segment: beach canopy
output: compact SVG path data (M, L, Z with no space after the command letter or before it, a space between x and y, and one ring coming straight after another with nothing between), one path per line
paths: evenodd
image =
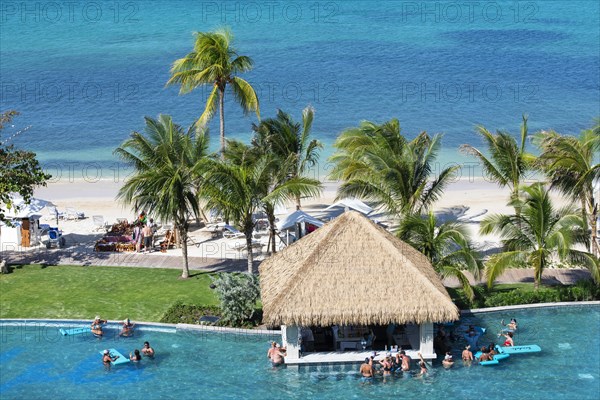
M31 198L29 204L26 204L23 198L18 194L14 193L10 195L12 204L10 209L7 208L7 205L4 205L5 213L6 218L18 218L41 217L40 213L45 207L50 206L54 206L54 204L48 201L36 198Z
M324 225L324 222L300 210L298 210L288 215L283 219L277 223L277 230L281 231L295 228L296 224L301 223L308 223L320 227Z
M261 298L264 312L263 321L269 325L327 326L334 325L378 325L453 321L459 319L459 311L450 298L440 279L427 258L412 247L397 238L358 212L348 211L309 235L262 262L260 269Z
M339 201L327 207L325 210L329 210L340 207L343 208L348 208L359 212L367 215L373 211L373 208L372 208L363 202L357 199L353 198L348 198Z

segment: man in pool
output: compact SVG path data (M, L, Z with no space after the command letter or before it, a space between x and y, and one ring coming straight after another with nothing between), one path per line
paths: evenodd
M372 379L374 375L374 373L370 358L366 357L364 362L360 367L360 372L363 378L368 379Z
M271 361L273 366L279 366L284 364L284 358L286 355L285 349L281 347L277 347L275 353L274 351L271 357Z
M404 350L403 350L401 351L400 352L400 356L402 359L401 363L401 367L402 371L406 371L405 372L410 370L410 366L411 358L408 356L406 354Z
M103 320L99 317L101 316L96 316L94 320L91 325L91 330L92 334L96 335L101 337L103 334L102 325L108 323L108 321L107 320Z
M142 350L141 350L144 355L150 357L154 357L155 351L154 353L154 349L150 346L149 342L145 341L143 346Z
M107 348L103 353L103 359L102 359L104 366L108 369L110 369L111 365L111 363L115 361L120 356L112 356L111 357L110 352Z
M123 321L121 333L120 331L119 336L123 336L127 337L133 335L133 329L135 325L135 324L130 322L129 318L128 318Z

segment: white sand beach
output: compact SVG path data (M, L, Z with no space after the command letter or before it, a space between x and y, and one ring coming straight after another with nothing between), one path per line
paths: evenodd
M107 181L87 182L82 179L52 183L45 187L38 188L35 192L36 197L52 202L61 212L68 207L84 213L86 218L78 220L59 220L59 226L71 248L77 247L82 251L92 251L95 242L103 235L96 228L92 217L99 214L110 224L116 222L117 218L125 218L130 221L135 218L135 212L115 199L122 182ZM510 213L512 209L506 206L509 193L507 189L500 189L496 184L484 181L483 179L473 180L462 179L451 184L446 190L435 206L435 211L441 219L465 221L474 238L482 249L497 247L499 243L498 237L478 235L479 220L492 213ZM188 247L188 256L221 259L238 259L247 257L240 249L245 244L243 239L223 239L213 240L210 233L204 232L197 226L193 226L189 235L196 244ZM303 204L304 212L313 213L334 203L338 182L325 182L322 195L318 198L304 199ZM40 221L56 226L55 220L47 212ZM181 256L181 250L174 249L161 254L169 256ZM293 212L295 208L293 204L288 204L287 213ZM262 256L259 251L258 260ZM558 197L557 201L562 202Z
M37 188L34 197L52 202L60 212L70 208L85 214L85 218L75 220L61 219L57 222L67 242L66 251L72 254L73 261L83 254L87 258L93 258L95 244L105 233L95 225L93 216L101 216L107 224L113 224L120 218L125 218L129 221L135 220L136 215L131 208L116 200L116 195L122 183L108 180L92 182L81 180L52 182L46 187ZM478 231L481 219L492 213L511 213L512 209L506 205L509 193L507 189L501 189L495 184L482 179L474 180L461 179L453 183L446 189L434 208L439 220L457 220L465 223L471 233L477 247L483 251L500 247L499 237L479 235ZM190 237L193 244L188 246L188 256L201 258L209 263L213 260L246 259L245 238L213 238L211 233L192 223ZM303 211L316 216L322 215L325 208L335 202L338 182L325 182L321 197L303 199ZM266 252L267 232L254 238L264 245L254 248L255 260L261 260ZM26 252L46 249L43 245L31 248L3 244L3 250ZM47 208L40 211L43 215L40 222L56 227L56 218L50 215ZM156 251L154 255L181 256L181 249L174 248L163 253ZM295 210L294 204L287 204L287 213L282 213L277 217L281 218ZM384 215L376 215L377 221L390 225ZM158 234L156 243L163 239L166 228ZM564 203L564 199L557 197L558 204ZM52 249L51 252L62 250Z

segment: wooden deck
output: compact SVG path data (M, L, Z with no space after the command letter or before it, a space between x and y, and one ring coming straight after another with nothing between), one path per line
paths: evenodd
M300 358L294 359L287 357L285 359L286 365L308 365L331 364L356 364L364 362L365 358L371 357L373 354L373 350L367 350L365 351L326 352L309 353L302 356ZM407 356L411 357L413 361L419 359L417 352L417 350L405 350ZM376 351L375 360L379 360L385 356L388 353L384 351ZM431 354L422 354L424 359L433 359L437 357L435 353ZM397 353L389 353L394 356Z

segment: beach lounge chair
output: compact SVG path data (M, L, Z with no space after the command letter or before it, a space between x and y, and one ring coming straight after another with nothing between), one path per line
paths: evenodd
M48 214L48 216L52 219L63 219L66 217L66 213L64 212L60 212L56 207L52 206L47 206Z
M95 215L91 218L93 218L94 228L95 231L99 231L103 230L103 231L107 232L110 226L107 221L105 221L103 216L101 215Z
M73 220L77 220L85 218L85 216L83 212L76 211L75 209L71 207L67 207L66 210L66 219Z
M223 224L223 237L227 238L228 239L232 239L245 238L245 235L233 226L225 224L224 226Z

